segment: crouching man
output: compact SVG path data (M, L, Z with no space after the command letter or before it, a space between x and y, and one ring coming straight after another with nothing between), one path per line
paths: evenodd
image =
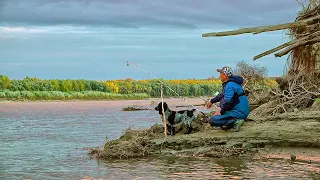
M243 82L243 78L239 76L234 76L231 68L226 66L221 69L216 69L220 74L220 78L222 82L223 88L222 93L211 99L206 105L209 110L213 103L220 102L220 110L215 113L210 119L209 122L212 126L221 127L224 129L229 129L234 128L237 132L244 123L245 118L246 119L250 112L250 107L247 96L245 94L242 87Z

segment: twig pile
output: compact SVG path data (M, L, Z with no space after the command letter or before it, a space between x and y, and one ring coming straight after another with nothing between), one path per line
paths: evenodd
M298 109L302 109L308 107L309 107L313 104L315 99L320 96L320 83L312 79L314 78L307 78L302 72L298 73L300 74L292 75L286 78L278 78L277 80L279 87L271 91L272 95L272 99L268 102L262 105L256 109L250 114L260 116L277 115L278 114L292 112Z

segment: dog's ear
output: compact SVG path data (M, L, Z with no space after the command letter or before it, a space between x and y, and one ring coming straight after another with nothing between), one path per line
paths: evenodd
M159 103L155 108L155 110L159 111L158 110L159 106Z
M160 112L162 107L161 102L155 107L155 110Z
M159 112L159 114L162 114L162 103L161 101L158 105L158 106L155 107L155 110Z
M168 106L166 102L165 103L164 101L163 106L165 112L168 108Z

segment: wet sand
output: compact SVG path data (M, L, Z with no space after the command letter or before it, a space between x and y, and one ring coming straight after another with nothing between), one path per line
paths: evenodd
M0 112L4 111L27 110L41 110L41 111L64 110L68 111L75 110L89 110L95 108L103 108L107 110L112 110L121 109L125 107L132 106L140 106L152 109L162 100L158 98L151 98L146 100L121 100L99 101L20 101L0 101ZM170 109L174 110L177 109L188 109L192 108L187 102L179 98L169 98L163 100L168 103ZM193 105L199 105L205 103L203 99L199 98L185 98L189 103ZM206 107L196 106L198 109L205 110ZM187 106L185 107L176 107L178 106Z

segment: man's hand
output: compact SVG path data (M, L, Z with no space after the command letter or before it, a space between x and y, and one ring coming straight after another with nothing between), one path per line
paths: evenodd
M210 107L214 106L214 108L218 108L218 106L214 104L212 104L209 100L206 105L207 109L212 108Z
M206 105L207 109L211 108L212 104L209 100Z

